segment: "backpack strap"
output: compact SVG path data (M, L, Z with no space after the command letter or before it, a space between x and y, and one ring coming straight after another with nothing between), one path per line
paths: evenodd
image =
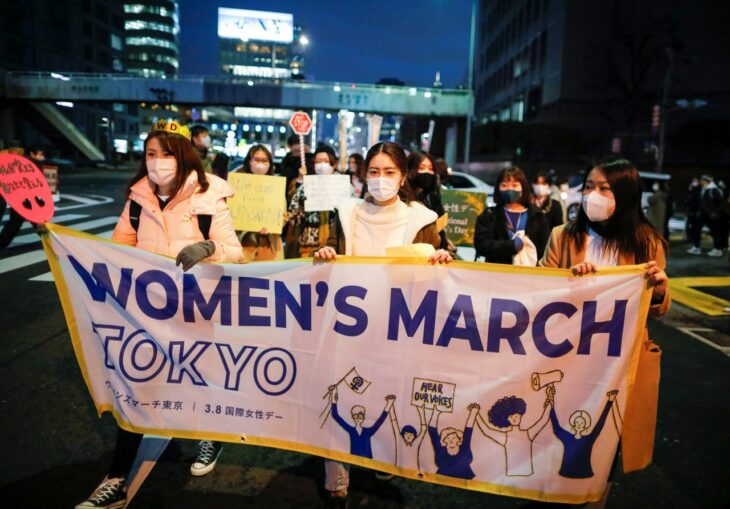
M199 214L197 216L199 228L205 240L209 240L209 236L212 220L212 215L208 214Z
M139 227L142 208L140 204L134 200L130 199L129 214L129 218L131 225L135 231L138 231ZM209 214L202 214L197 216L199 228L205 240L209 240L209 235L212 222L212 216Z
M129 214L129 218L131 225L135 231L138 231L141 213L142 208L140 204L134 200L130 199Z

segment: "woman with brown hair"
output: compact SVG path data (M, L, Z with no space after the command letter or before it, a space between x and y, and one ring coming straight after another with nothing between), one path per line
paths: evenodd
M645 217L641 205L642 189L638 171L632 163L622 158L612 158L597 164L586 175L583 186L582 205L575 220L553 229L545 254L538 264L543 267L571 269L576 276L601 271L600 267L643 264L645 269L648 283L653 289L648 316L656 318L664 316L669 310L671 303L665 266L665 252L667 244L662 235L652 227ZM624 466L629 465L631 469L644 468L648 463L645 458L651 458L654 430L650 422L648 431L636 410L640 407L656 409L656 401L638 400L629 393L625 410L622 437ZM643 336L642 353L656 352L658 348L650 341L646 327ZM642 362L644 358L641 354L634 389L642 384ZM603 507L609 492L612 475L609 481L601 501L588 507ZM631 433L640 429L646 433ZM641 439L650 436L651 440Z
M478 256L484 256L486 262L518 265L535 266L542 255L550 233L549 225L544 214L532 204L529 182L521 169L517 167L510 167L502 170L498 176L494 198L496 206L487 209L478 217L475 230L474 245Z
M440 241L435 222L437 218L435 213L413 199L413 195L407 180L407 159L404 151L399 145L389 142L381 142L370 148L365 159L369 197L365 200L353 199L343 202L337 207L336 224L331 230L327 245L314 252L314 259L333 260L339 255L372 256L384 256L387 248L421 243L430 245L433 252L428 258L430 263L447 263L453 260L447 251L439 249ZM329 493L333 503L346 506L349 483L349 471L342 462L327 460L325 464L325 488Z
M202 261L240 262L242 258L242 251L233 227L231 215L225 199L235 193L228 183L213 175L205 173L201 162L191 144L189 131L175 122L160 121L144 142L145 157L127 190L127 202L112 235L112 240L164 255L176 257L176 264L186 271ZM111 465L106 476L88 499L76 506L77 509L104 508L108 509L125 507L127 497L127 478L143 435L118 427L117 441Z

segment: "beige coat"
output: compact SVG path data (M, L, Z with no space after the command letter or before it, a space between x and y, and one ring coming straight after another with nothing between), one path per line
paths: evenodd
M206 261L240 262L244 256L233 226L231 214L225 200L235 192L227 182L211 174L205 174L210 184L207 191L202 192L198 182L197 174L193 171L177 195L172 198L165 208L161 210L153 188L146 176L132 186L130 198L140 204L141 210L138 232L133 228L129 219L130 199L126 204L112 235L113 240L160 254L175 257L185 246L205 240L198 225L197 214L212 215L209 238L216 246L215 252Z
M650 340L648 330L645 326L642 339L642 350L639 357L639 368L632 393L627 398L623 423L622 444L624 472L645 468L651 462L656 424L657 393L647 388L658 385L659 361L660 349ZM569 268L585 260L585 248L579 249L563 235L565 224L553 229L543 257L539 262L539 266L555 268ZM667 313L671 305L671 296L667 287L663 301L650 306L648 316L654 318L660 318ZM655 261L664 270L666 266L665 253L660 242L649 255L650 261ZM633 257L619 256L619 265L633 265L637 262Z

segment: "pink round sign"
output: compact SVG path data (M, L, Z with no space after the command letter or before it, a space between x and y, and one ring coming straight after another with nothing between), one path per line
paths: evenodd
M54 206L52 193L46 180L40 169L28 159L14 154L0 154L0 193L10 206L25 219L33 223L43 223L49 221L54 216Z

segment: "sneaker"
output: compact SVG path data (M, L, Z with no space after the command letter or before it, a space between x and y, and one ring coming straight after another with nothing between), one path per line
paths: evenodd
M347 509L349 500L348 492L346 488L342 490L334 491L328 491L328 497L326 505L329 508L343 509Z
M126 506L127 500L126 478L105 478L90 496L87 500L75 506L75 509L120 509Z
M695 246L692 246L686 250L688 254L696 255L700 255L702 252L700 248Z
M196 459L191 466L190 471L193 476L204 476L214 469L218 458L222 450L223 446L221 442L205 441L200 441L198 454Z
M709 256L714 257L718 257L723 256L723 251L718 249L712 249L706 254Z

